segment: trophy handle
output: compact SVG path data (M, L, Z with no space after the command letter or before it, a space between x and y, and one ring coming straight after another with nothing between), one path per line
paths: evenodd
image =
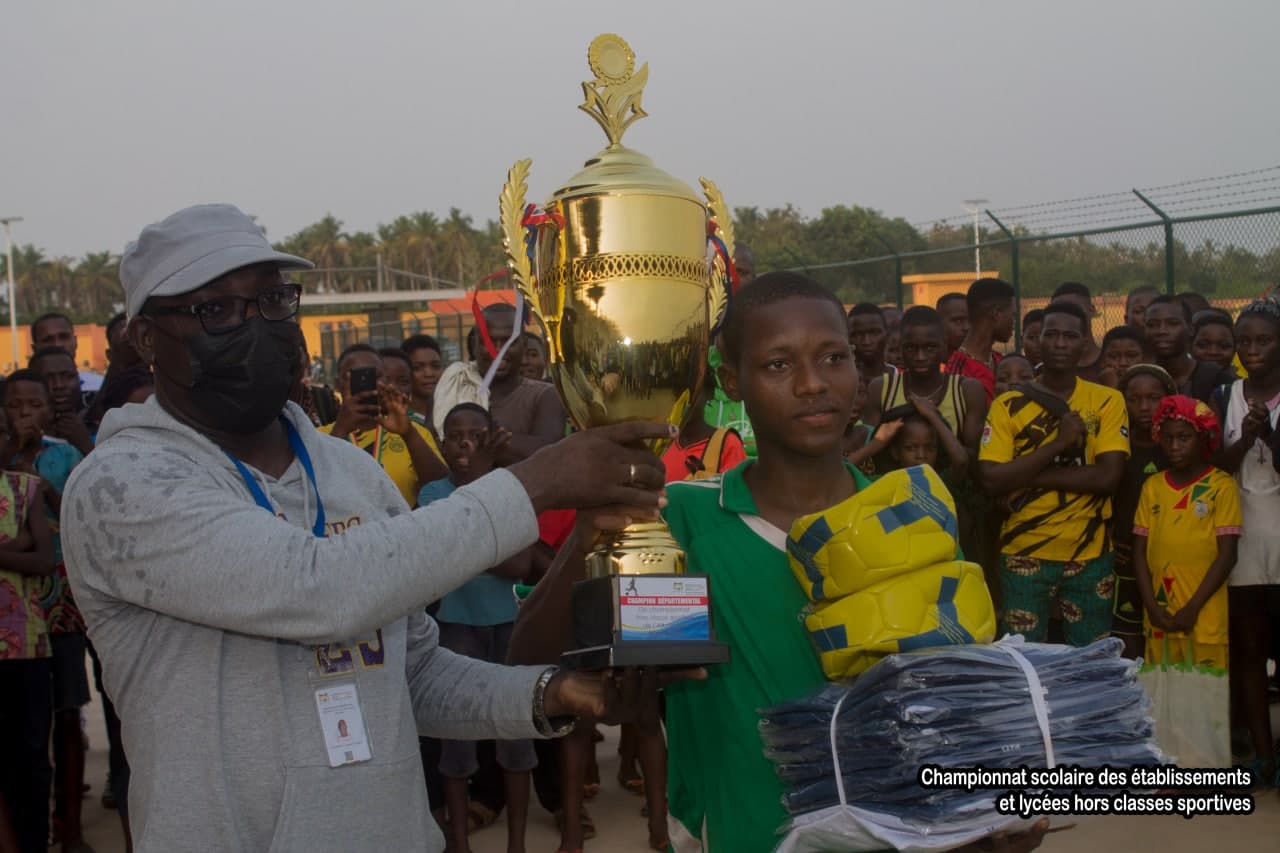
M536 296L534 278L530 258L532 235L523 227L526 209L527 177L531 167L532 159L524 159L516 162L508 173L507 180L500 195L500 216L503 233L503 244L507 265L511 272L514 285L522 295L525 303L546 330L547 328L541 305Z
M708 230L709 241L720 242L713 261L714 277L708 292L711 326L713 332L721 326L728 308L728 298L737 274L733 268L734 238L732 216L721 192L713 181L700 177L700 183L706 196L710 215Z

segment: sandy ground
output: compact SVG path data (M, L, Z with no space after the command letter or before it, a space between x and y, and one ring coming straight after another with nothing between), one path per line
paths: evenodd
M1202 853L1207 850L1277 853L1280 849L1280 792L1270 788L1255 795L1256 811L1250 816L1203 816L1188 820L1175 816L1136 817L1114 816L1054 819L1056 825L1075 824L1071 829L1049 835L1042 849L1048 853L1125 853L1129 851L1155 851L1159 853ZM642 799L624 791L615 783L617 768L616 729L605 729L606 741L598 749L602 791L588 806L600 834L586 845L588 850L622 853L644 853L648 852L646 824L640 813ZM106 741L101 708L95 692L95 701L87 710L91 751L87 760L86 781L93 786L83 809L86 840L100 853L123 853L124 845L117 815L100 807L100 796L107 772ZM554 853L560 840L551 817L533 803L526 846L529 853ZM499 822L472 835L472 853L501 853L506 850L505 823ZM1280 732L1280 705L1273 705L1273 717Z

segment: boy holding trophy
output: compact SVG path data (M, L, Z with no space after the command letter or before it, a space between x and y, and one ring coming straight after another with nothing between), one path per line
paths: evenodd
M569 664L588 669L638 665L648 686L660 686L673 667L708 665L704 682L668 686L666 719L669 742L669 839L675 850L770 851L785 820L781 786L757 733L758 709L811 694L824 685L823 668L799 617L807 600L788 563L786 536L796 519L846 502L870 483L842 459L842 439L859 390L843 307L833 294L802 275L773 272L742 286L733 266L732 218L716 186L704 180L705 204L686 186L619 142L625 129L640 116L647 65L637 70L631 48L616 35L602 35L592 43L588 59L597 79L584 83L585 109L605 130L611 144L552 195L542 211L524 203L528 160L513 167L500 200L509 262L521 294L549 334L549 372L570 415L580 426L634 419L680 421L701 379L713 331L722 329L723 359L717 374L728 397L745 404L759 455L716 477L668 485L665 525L625 507L582 515L554 564L520 609L511 641L511 662L553 661L566 651ZM663 604L693 598L691 588L702 595L701 636L688 642L664 640L694 617L664 622ZM670 583L672 592L655 596L642 639L634 638L637 610L628 624L628 581L653 588ZM996 839L995 849L1025 851L1039 845L1048 821L1021 837ZM634 710L643 722L656 716L656 700ZM566 838L565 850L579 849L581 838ZM578 595L589 587L605 594Z

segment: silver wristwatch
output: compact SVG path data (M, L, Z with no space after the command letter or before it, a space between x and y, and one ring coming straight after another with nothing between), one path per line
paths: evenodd
M536 730L543 736L549 738L563 737L573 731L577 722L577 717L567 716L548 718L545 711L545 691L550 682L559 671L559 667L550 667L541 673L535 684L532 703L532 717Z

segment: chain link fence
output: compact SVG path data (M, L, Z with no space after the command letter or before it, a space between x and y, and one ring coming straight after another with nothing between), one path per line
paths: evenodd
M398 348L406 338L420 334L432 335L440 345L442 358L446 365L463 358L466 337L474 322L470 314L450 313L442 314L426 311L405 311L384 308L368 312L366 323L343 315L327 322L323 317L317 317L321 351L311 354L314 362L317 358L322 366L313 377L332 384L336 376L336 367L339 356L347 347L357 343L365 343L377 348Z
M901 252L877 234L882 254L834 263L797 267L847 300L870 300L882 305L934 304L946 292L964 292L977 275L996 276L1013 284L1019 298L1019 317L1048 303L1054 289L1064 281L1079 281L1090 287L1098 313L1094 328L1096 339L1124 321L1126 296L1138 286L1151 286L1167 294L1194 292L1233 314L1252 299L1275 289L1280 279L1280 166L1220 177L1033 205L977 211L978 217L958 216L914 225L927 248ZM413 334L430 334L438 339L446 363L464 358L465 339L474 322L470 312L423 297L433 310L408 310L395 306L351 308L365 313L318 317L323 375L331 379L339 353L353 343L366 342L378 347L396 346ZM401 290L461 293L456 283L379 267L312 271L312 287L339 273L355 276L376 302L375 294Z
M914 225L929 245L929 249L898 253L886 244L885 254L795 270L807 273L839 293L855 293L884 305L934 304L947 291L963 292L977 275L996 276L1013 284L1019 297L1019 315L1047 304L1055 287L1066 281L1079 281L1090 287L1098 313L1096 334L1124 322L1126 295L1139 286L1151 286L1170 295L1191 292L1204 296L1213 306L1235 313L1250 300L1275 289L1280 279L1280 166L1222 177L1012 208L982 211L977 219L959 216Z
M456 282L387 267L380 263L375 267L321 268L300 271L294 274L304 285L304 304L315 304L331 294L343 294L342 301L322 308L327 314L306 313L306 320L316 326L320 348L312 354L314 380L332 383L336 375L337 359L346 348L357 343L368 344L378 349L399 347L406 338L420 334L430 335L438 341L445 364L464 358L465 338L474 323L472 314L457 304L465 289ZM412 297L409 301L384 302L388 295ZM485 279L502 277L500 273ZM368 294L367 302L360 297Z

